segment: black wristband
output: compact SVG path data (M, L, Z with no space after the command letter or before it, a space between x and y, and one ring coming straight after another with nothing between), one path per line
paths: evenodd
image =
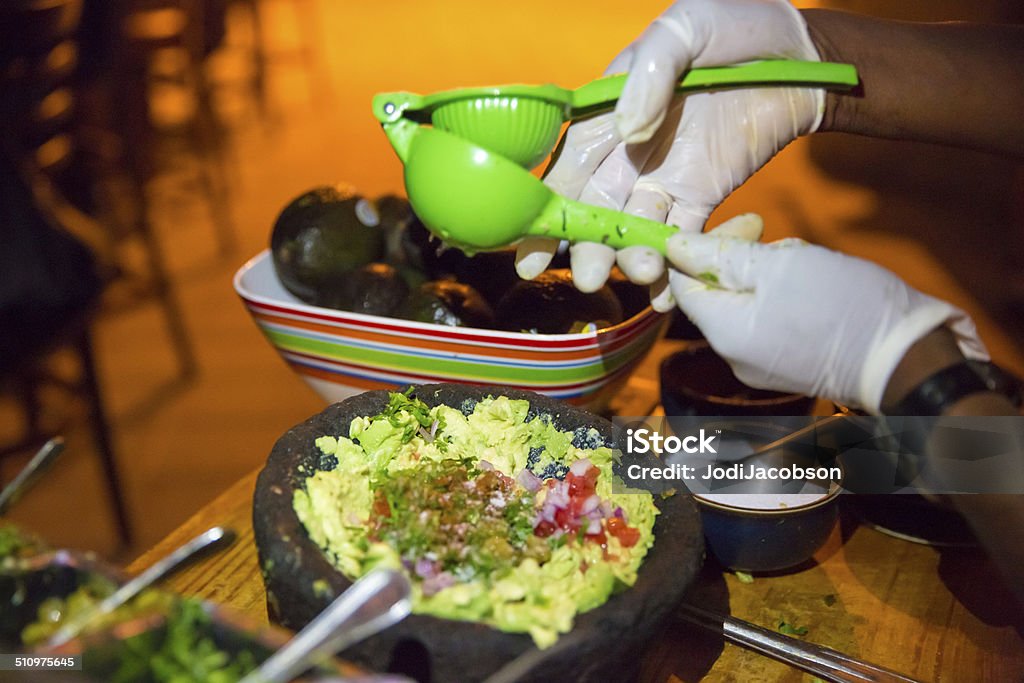
M1021 404L1021 384L1016 378L992 363L982 361L966 360L960 363L944 368L932 375L917 386L895 406L894 415L915 416L936 416L961 399L972 394L987 392L995 392L1006 396L1019 408Z

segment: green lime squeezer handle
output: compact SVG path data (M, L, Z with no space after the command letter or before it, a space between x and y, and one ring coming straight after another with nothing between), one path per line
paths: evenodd
M854 65L840 63L787 60L761 60L743 64L715 67L704 67L692 69L686 73L676 86L677 92L689 92L734 86L777 86L790 85L808 87L849 88L856 86L859 81ZM612 107L621 95L628 74L616 74L591 81L571 92L571 118Z
M553 193L543 210L531 224L527 231L529 235L568 240L572 242L593 242L607 245L617 250L633 246L646 246L666 256L666 241L678 232L676 228L662 223L611 209L586 204L568 199L558 193Z
M537 85L515 84L451 89L424 95L407 92L380 93L374 98L373 109L375 117L383 123L396 121L405 116L422 119L440 107L460 101L484 98L526 98L539 100L560 107L564 121L614 107L626 82L627 74L618 74L599 78L573 90L551 84ZM836 89L848 89L859 84L856 68L851 64L786 60L761 60L742 64L692 69L683 76L676 87L677 92L688 92L730 87L783 86L787 85Z

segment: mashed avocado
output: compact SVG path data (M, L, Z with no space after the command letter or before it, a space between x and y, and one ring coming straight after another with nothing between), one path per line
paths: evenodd
M574 433L560 431L543 417L527 421L529 402L501 397L480 401L468 416L449 406L429 407L407 394L392 394L388 408L381 415L353 419L347 436L322 436L315 445L338 462L332 471L317 471L295 495L293 505L310 536L346 576L355 579L378 566L404 568L413 582L415 612L453 619L482 622L505 631L529 633L539 647L546 647L572 628L574 616L603 604L613 592L632 585L653 538L656 509L650 493L612 494L612 451L601 445L596 431L583 435L598 447L583 449L573 446Z

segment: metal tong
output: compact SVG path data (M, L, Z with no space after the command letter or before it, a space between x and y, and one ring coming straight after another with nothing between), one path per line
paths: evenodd
M210 529L189 541L125 584L93 608L73 619L59 629L45 644L44 648L48 650L60 647L79 635L91 623L121 606L158 581L173 573L198 557L203 553L230 544L235 538L235 534L232 530L217 526Z
M64 450L64 440L60 437L54 437L45 443L29 462L0 493L0 515L4 514L38 479L42 475Z
M919 683L916 680L893 671L857 659L823 646L805 642L735 618L718 614L684 603L676 614L686 621L723 636L726 640L834 683L870 682L879 683Z
M268 659L255 671L246 676L241 683L282 683L290 680L312 666L353 644L362 640L404 619L411 611L411 587L404 574L394 569L376 569L358 580L338 597L288 643ZM366 681L395 681L396 677L384 675L370 675Z

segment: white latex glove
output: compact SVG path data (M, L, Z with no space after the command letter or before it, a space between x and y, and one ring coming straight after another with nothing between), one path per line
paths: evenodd
M605 73L630 72L616 111L571 125L559 155L544 180L552 189L571 199L619 210L677 226L683 231L698 232L719 203L790 141L817 128L824 110L823 89L762 88L696 94L674 99L673 90L680 76L691 67L731 64L761 58L789 58L820 62L801 15L786 0L684 0L671 6L633 43L614 60ZM582 242L572 247L571 263L575 285L584 292L599 289L616 260L628 278L639 284L652 284L652 300L658 311L672 308L661 255L645 247L625 249L616 254L610 247ZM521 278L532 279L547 267L558 243L544 238L529 238L518 245L517 269Z
M890 376L909 348L932 330L945 324L954 334L966 358L988 359L987 351L977 335L973 322L962 310L909 287L894 274L874 264L794 239L765 244L712 234L678 234L668 241L669 261L682 272L670 271L671 291L680 307L701 330L713 349L729 363L738 378L751 387L823 397L877 413Z

